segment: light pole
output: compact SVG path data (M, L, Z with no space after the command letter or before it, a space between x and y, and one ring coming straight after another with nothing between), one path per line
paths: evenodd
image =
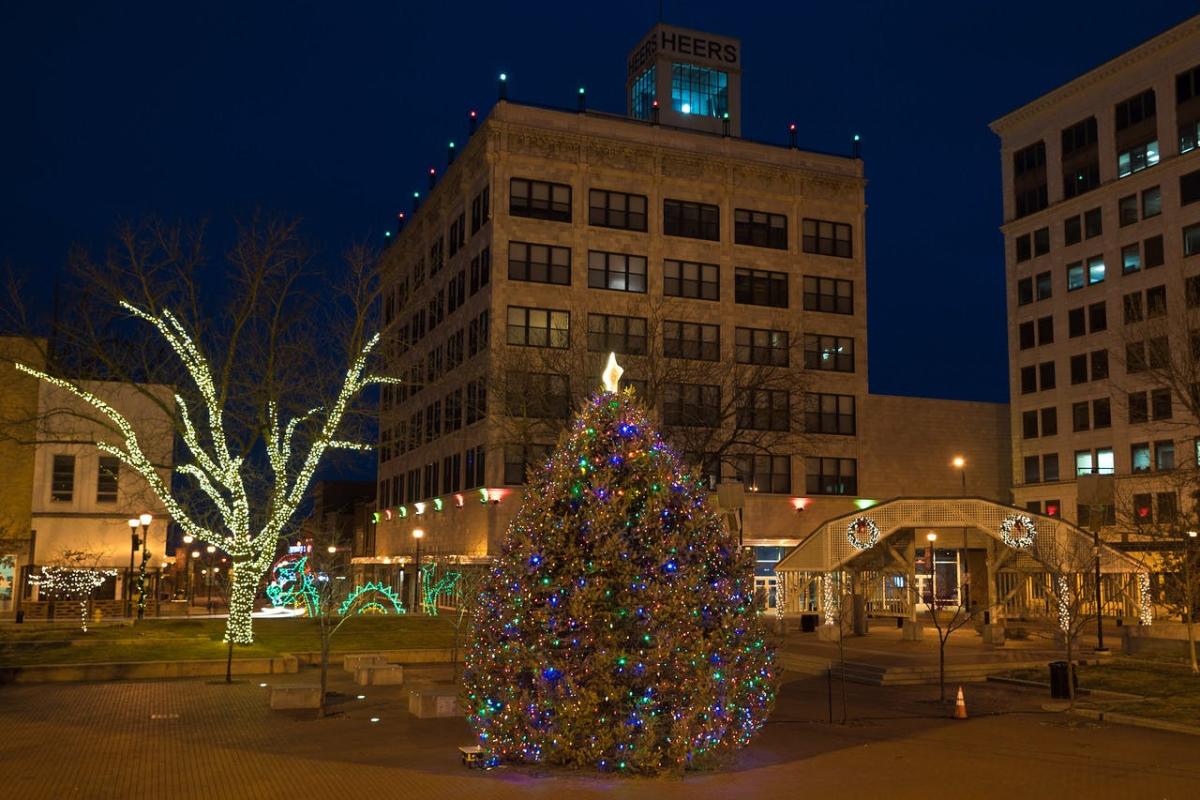
M929 544L929 558L930 566L931 590L930 601L931 613L936 613L937 598L936 593L936 569L935 562L934 547L937 537L936 532L929 532L926 537Z
M138 588L138 597L137 620L143 620L145 615L145 600L146 568L149 557L148 542L148 528L152 521L152 515L143 512L139 517L129 519L128 522L133 540L131 552L130 577L132 577L133 551L137 549L138 543L138 529L141 529L141 544L142 556L139 569Z
M125 616L130 617L133 615L132 606L132 588L134 564L134 556L139 546L138 527L140 523L138 518L129 518L128 523L130 528L131 542L131 546L129 564L125 578Z
M420 579L421 565L420 546L424 533L423 529L415 528L412 534L415 541L414 580L414 592L413 597L414 613L420 614L422 609L420 593Z
M952 461L952 466L960 471L962 491L962 496L966 497L966 481L965 468L966 462L964 457L960 455L956 455Z

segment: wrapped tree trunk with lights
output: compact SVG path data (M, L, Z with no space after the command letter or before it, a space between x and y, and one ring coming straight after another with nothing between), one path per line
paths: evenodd
M522 507L510 526L501 556L482 587L464 678L464 700L470 722L492 762L511 761L649 774L709 766L746 744L765 721L775 698L773 656L753 607L752 561L710 508L702 481L682 468L678 457L655 431L631 390L617 391L620 369L611 356L603 391L586 401L542 472L532 474Z
M232 567L226 639L232 643L252 643L252 612L259 583L275 557L280 539L288 534L319 464L336 450L371 450L372 446L350 441L357 404L368 387L399 382L373 373L380 336L372 327L378 289L376 259L363 248L350 252L340 272L342 284L316 304L305 282L315 280L298 241L295 223L255 223L243 231L229 257L230 270L213 274L220 286L199 286L199 275L205 272L197 241L161 224L123 232L120 244L102 264L77 256L73 272L80 279L78 325L59 336L59 351L44 370L17 363L16 368L83 399L107 434L94 444L142 479L183 532L228 554ZM131 391L142 391L148 381L175 387L174 404L164 405L148 395L185 447L171 478L149 457L130 420L74 377L85 369L106 379L128 381ZM228 306L215 313L205 306L224 296Z

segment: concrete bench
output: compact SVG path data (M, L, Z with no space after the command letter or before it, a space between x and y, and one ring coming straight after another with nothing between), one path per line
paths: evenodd
M319 685L284 685L271 687L270 708L274 710L293 709L316 709L320 707L321 693Z
M462 716L458 703L458 690L452 687L445 688L424 688L411 691L409 698L409 712L415 716L422 719Z
M396 685L402 684L404 679L404 668L399 665L381 664L383 665L370 665L362 666L355 670L354 675L355 683L361 686Z
M384 666L388 664L386 656L380 653L372 653L368 654L349 654L343 657L343 668L349 672L356 672L363 667L374 666Z

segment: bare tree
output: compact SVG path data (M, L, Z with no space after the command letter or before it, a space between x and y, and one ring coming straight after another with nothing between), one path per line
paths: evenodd
M931 599L925 608L938 636L939 656L939 702L946 702L945 666L945 653L948 640L953 633L973 620L973 613L964 603L968 590L967 584L958 585L957 602L942 602L931 590Z
M71 258L70 323L55 327L42 369L23 362L16 367L78 397L90 407L91 417L105 432L95 444L139 475L183 531L228 553L234 565L226 637L237 644L252 642L251 611L258 585L275 556L278 540L290 530L318 465L334 451L371 449L354 435L363 395L374 384L398 382L374 372L379 340L373 317L378 282L374 255L362 247L348 252L338 280L323 280L294 223L256 219L242 227L222 269L204 258L204 229L188 230L156 222L122 229L115 246L101 260L79 250ZM183 441L188 457L175 467L175 480L163 478L128 419L85 386L86 377L128 382L146 395ZM175 388L174 403L167 403L144 387L161 383Z

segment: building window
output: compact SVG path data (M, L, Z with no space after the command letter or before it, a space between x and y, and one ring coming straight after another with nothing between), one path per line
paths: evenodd
M1139 291L1124 295L1123 299L1124 317L1125 324L1130 324L1142 321L1144 317L1142 302L1142 295Z
M444 457L443 462L442 492L456 492L461 490L462 484L461 453L455 453Z
M1036 456L1026 456L1024 459L1024 483L1029 484L1040 482L1040 458Z
M1200 146L1200 119L1184 122L1179 127L1179 150L1180 154L1184 154L1193 150Z
M666 235L694 238L719 242L719 207L715 205L669 199L665 199L663 210L663 230Z
M598 251L588 251L588 284L590 288L637 293L647 292L646 258L641 256Z
M511 345L534 347L546 347L564 349L569 347L570 317L569 311L509 306L507 322L507 343Z
M117 502L119 472L119 459L111 456L100 456L98 463L97 494L96 499L98 503Z
M1150 407L1152 419L1156 421L1163 421L1172 419L1172 404L1171 391L1165 388L1152 390L1150 393Z
M539 466L545 462L550 449L549 445L532 444L526 445L505 446L504 451L504 484L509 485L523 485L526 481L526 475L530 467Z
M468 324L468 357L472 357L487 349L489 338L489 317L491 313L487 310L483 310L476 319L472 319Z
M1166 286L1149 287L1146 291L1146 301L1147 317L1152 318L1163 316L1167 313L1167 299Z
M75 455L54 455L52 465L51 502L71 502L73 498L75 459Z
M1031 238L1030 234L1025 234L1015 238L1015 258L1017 263L1021 263L1030 260L1032 257Z
M755 246L786 250L788 246L787 219L786 215L743 209L734 209L734 231L736 244Z
M1053 316L1040 317L1037 321L1038 345L1040 346L1053 343L1054 339Z
M570 402L569 381L567 376L558 374L511 371L507 376L505 399L506 409L510 415L523 418L560 419L568 417L570 410Z
M1047 454L1043 456L1043 480L1048 482L1052 481L1056 481L1060 479L1059 464L1059 457L1057 453Z
M1022 439L1028 439L1038 438L1038 411L1031 411L1022 412Z
M510 214L514 216L528 217L547 220L567 222L571 222L571 200L572 190L569 185L518 178L511 178L510 183Z
M857 495L857 467L855 458L811 457L806 459L806 493L812 495Z
M1083 218L1084 238L1089 239L1101 236L1103 232L1102 215L1102 209L1098 207L1084 213Z
M1035 275L1035 293L1037 301L1052 298L1052 276L1050 272L1046 271Z
M1155 165L1159 162L1158 140L1154 139L1140 144L1118 154L1118 178L1123 178Z
M1143 260L1145 269L1150 269L1164 264L1163 237L1159 235L1144 240L1143 245Z
M699 427L716 427L720 424L721 414L721 386L686 383L669 383L664 386L663 422L668 425Z
M1128 274L1138 272L1141 268L1140 246L1135 243L1123 247L1121 252L1122 262L1122 274Z
M1046 437L1057 435L1057 407L1042 408L1040 413L1041 421L1041 436Z
M1171 470L1175 468L1175 449L1174 442L1170 440L1154 442L1155 456L1155 468L1160 471Z
M613 352L634 355L644 355L646 351L646 336L647 322L646 318L638 317L597 314L588 314L588 350L596 352Z
M1181 176L1179 180L1180 184L1180 205L1187 205L1200 200L1200 169Z
M1076 385L1088 382L1088 363L1086 353L1070 357L1070 364L1071 384Z
M805 334L805 365L806 369L846 372L854 372L854 339L850 337L841 337L819 334Z
M719 278L720 270L719 265L666 259L664 263L664 295L668 296L719 301Z
M1134 473L1147 472L1151 470L1151 458L1150 445L1147 443L1135 443L1131 445L1131 470Z
M1047 254L1050 250L1050 239L1048 227L1044 227L1034 231L1033 235L1034 253L1035 257Z
M1082 402L1077 402L1072 405L1072 428L1073 432L1080 432L1090 430L1090 406L1088 402L1084 401Z
M665 357L712 361L718 361L720 357L720 325L665 320L663 324L663 352Z
M737 404L737 426L744 429L786 432L790 430L790 399L787 391L749 388L742 387L738 389Z
M1051 361L1041 363L1038 368L1040 379L1040 390L1045 391L1055 388L1056 384L1056 375L1055 362Z
M479 231L483 225L489 221L490 217L490 187L484 186L480 192L473 199L471 205L471 234L473 235Z
M470 262L470 296L474 296L478 291L490 282L490 247L484 247ZM510 259L512 255L512 247L510 243Z
M853 281L805 275L804 280L804 310L830 313L853 314Z
M471 425L486 418L487 412L487 381L483 378L466 383L466 424Z
M643 195L596 189L591 189L589 193L589 225L645 232L647 228L647 197Z
M1183 250L1185 256L1192 256L1200 253L1200 223L1183 228Z
M1033 278L1025 278L1018 281L1017 286L1017 301L1018 305L1025 305L1033 302Z
M764 455L745 455L737 457L735 464L737 475L747 490L753 492L787 494L791 492L791 479L790 458L786 456Z
M1027 366L1020 369L1020 385L1022 394L1030 394L1037 392L1036 367L1032 366Z
M449 255L451 257L455 256L459 249L463 247L465 243L466 233L466 223L465 212L459 214L457 218L452 221L448 232Z
M741 304L757 305L784 308L788 308L788 273L744 268L735 268L735 302Z
M1119 223L1120 228L1131 224L1135 224L1138 220L1138 203L1136 194L1132 194L1119 199L1118 203Z
M651 66L637 77L634 82L630 92L632 116L636 119L651 121L656 93L656 66Z
M809 433L816 433L853 436L856 432L856 415L855 396L849 395L814 393L805 393L805 430Z
M735 355L737 363L786 367L789 363L789 337L786 331L737 327L735 331Z
M852 230L849 224L805 218L803 224L802 248L804 252L848 258L852 258Z
M464 488L468 490L486 485L486 463L485 450L483 444L466 450L464 459L465 465Z
M571 248L521 242L510 242L508 276L510 280L569 285L571 281Z
M1018 329L1019 347L1023 350L1032 348L1036 346L1034 321L1021 322Z
M1078 243L1082 241L1082 224L1081 217L1077 215L1068 218L1064 220L1064 235L1065 245L1070 246Z
M1161 214L1161 192L1160 187L1156 186L1142 191L1142 214L1144 220Z
M671 94L672 107L675 112L686 115L698 115L722 120L729 111L728 94L728 75L724 72L691 64L672 63Z

